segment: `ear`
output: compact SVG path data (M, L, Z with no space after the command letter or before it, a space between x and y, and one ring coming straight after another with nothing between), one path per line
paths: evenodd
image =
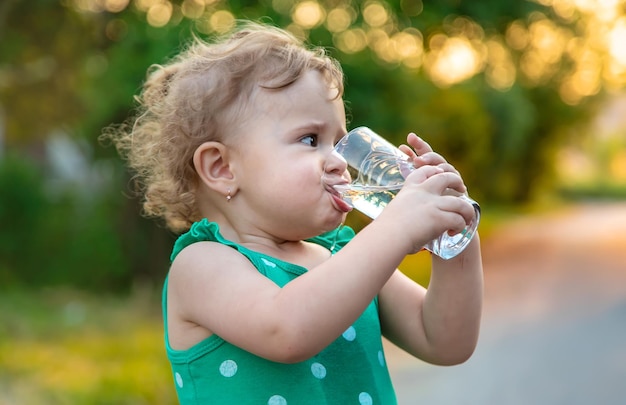
M229 156L227 147L219 142L211 141L201 144L195 151L193 157L193 161L195 169L200 179L205 185L221 194L227 195L235 192L235 179L230 167Z

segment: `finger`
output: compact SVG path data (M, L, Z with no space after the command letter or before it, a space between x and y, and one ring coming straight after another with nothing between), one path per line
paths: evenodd
M460 215L455 212L449 212L450 218L450 225L448 231L448 235L452 236L460 233L464 231L467 226L464 216Z
M399 146L400 151L404 153L408 156L409 160L412 161L416 158L417 158L417 155L414 150L410 147L406 145L403 144Z
M406 182L410 182L419 184L423 182L436 174L440 174L444 172L444 171L441 167L429 165L425 165L427 166L422 166L411 172L407 178L406 177Z
M458 212L459 208L455 201L445 200L442 196L437 205L438 211L433 214L439 229L440 229L440 233L446 232L450 235L454 235L463 231L467 227L465 216Z
M456 202L461 204L461 209L460 213L463 217L466 225L469 225L474 219L476 215L475 209L473 205L466 199L461 198L457 197L452 197L456 199Z
M431 192L441 195L446 193L445 192L449 189L455 190L463 195L467 190L461 177L456 173L443 171L440 167L436 167L442 171L440 173L436 173L424 180L425 184ZM423 166L427 168L431 166Z
M454 173L460 176L460 172L457 171L455 167L450 164L446 162L446 163L437 164L436 166L442 168L443 171L448 172Z
M462 232L472 221L475 215L475 211L473 206L465 200L457 197L447 196L443 196L440 207L442 210L456 215L453 226L449 226L449 230L452 231L451 234Z
M417 157L413 159L414 166L429 165L437 165L447 163L446 159L441 155L435 152L428 152L424 154Z
M433 150L430 145L421 138L414 133L409 133L407 137L407 143L414 149L418 156L434 151Z

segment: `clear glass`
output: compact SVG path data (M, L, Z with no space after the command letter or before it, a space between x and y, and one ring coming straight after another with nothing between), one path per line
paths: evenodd
M406 176L414 170L414 166L408 159L407 155L367 127L359 127L354 129L338 142L334 151L347 161L349 174L352 180L350 184L333 186L343 200L359 211L371 218L375 219L400 190L405 180ZM471 203L475 211L474 219L462 232L452 235L446 232L436 239L427 244L424 248L443 259L453 258L463 251L475 234L480 220L481 211L478 203L465 195L449 189L450 194L455 195Z

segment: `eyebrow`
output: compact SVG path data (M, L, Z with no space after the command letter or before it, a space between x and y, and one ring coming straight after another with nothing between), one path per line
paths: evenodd
M309 131L317 133L323 132L327 126L327 124L323 122L311 122L306 124L294 127L292 130L294 132L300 132Z

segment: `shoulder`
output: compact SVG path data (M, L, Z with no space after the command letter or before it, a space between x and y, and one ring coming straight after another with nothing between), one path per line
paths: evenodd
M169 272L169 285L181 283L187 285L190 283L214 280L221 274L225 272L231 275L237 274L238 271L248 271L255 268L246 257L233 248L217 242L202 241L194 243L182 249L172 262Z
M224 308L232 307L231 296L242 280L253 278L256 272L249 261L235 249L217 242L199 241L184 247L172 262L167 280L166 312L169 344L177 350L185 350L202 341L214 333L222 334L219 325L231 316Z
M222 296L226 292L232 292L237 289L237 285L243 283L252 283L249 280L258 278L258 272L251 262L235 249L216 242L202 241L190 245L181 250L172 263L170 267L167 284L168 299L181 313L182 317L188 319L195 319L197 314L191 317L189 313L199 309L206 310L205 305Z
M171 264L170 269L170 278L185 274L200 272L205 274L225 268L235 268L252 266L250 262L240 253L237 250L218 242L206 241L201 241L189 245L182 249L174 259Z

